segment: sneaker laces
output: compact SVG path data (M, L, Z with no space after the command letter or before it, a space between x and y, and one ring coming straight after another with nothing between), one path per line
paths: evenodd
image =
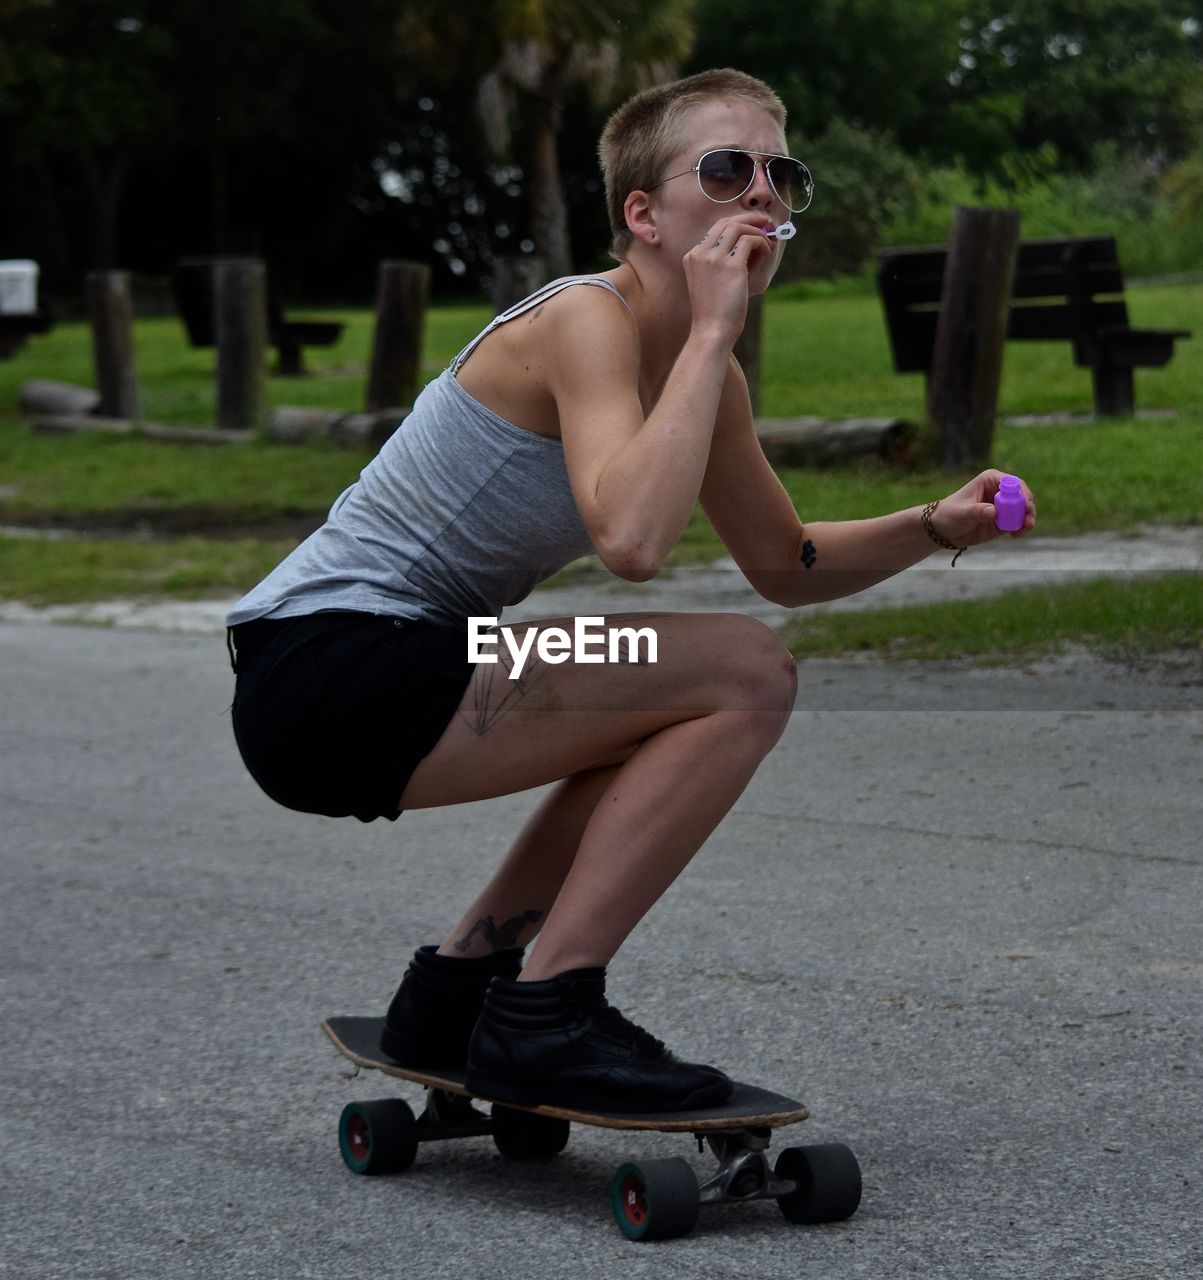
M664 1052L665 1044L640 1026L624 1016L618 1009L603 1000L599 1007L591 1011L594 1022L599 1029L620 1039L632 1041L639 1051L650 1056L657 1056Z

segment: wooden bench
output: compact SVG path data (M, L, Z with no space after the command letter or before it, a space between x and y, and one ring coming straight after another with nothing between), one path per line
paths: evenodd
M1190 330L1132 329L1123 295L1124 286L1114 236L1028 240L1019 244L1007 330L1007 340L1071 342L1075 364L1092 370L1095 413L1100 416L1131 416L1134 411L1134 368L1163 366L1173 357L1175 340L1192 337ZM895 366L899 372L931 370L947 249L937 246L885 250L879 254L877 275Z
M172 294L193 348L214 347L216 343L213 306L215 266L230 258L198 257L181 260L172 276ZM278 298L268 277L268 337L278 354L278 373L286 375L299 375L304 372L303 349L308 346L330 346L339 339L344 327L342 323L311 320L286 319Z
M0 314L0 359L9 359L25 346L30 336L47 332L54 327L54 318L45 311L29 314Z

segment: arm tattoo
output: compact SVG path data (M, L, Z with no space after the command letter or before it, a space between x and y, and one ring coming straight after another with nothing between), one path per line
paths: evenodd
M491 915L483 917L475 923L464 938L453 943L456 949L462 953L469 951L476 935L481 934L490 951L494 952L515 948L518 944L518 939L527 926L541 921L544 913L537 910L530 909L498 926Z
M813 567L817 559L817 552L812 540L806 539L803 544L800 558L805 568L809 570Z

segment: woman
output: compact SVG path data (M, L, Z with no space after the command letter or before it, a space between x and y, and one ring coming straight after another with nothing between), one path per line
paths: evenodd
M773 232L810 202L810 174L786 154L783 104L765 84L730 70L709 72L639 94L613 115L600 142L617 268L554 284L496 320L419 398L410 416L316 532L229 614L237 672L234 729L248 767L270 796L303 811L395 819L401 810L458 804L554 783L498 868L439 945L419 948L389 1009L382 1047L408 1066L467 1065L469 1088L495 1100L635 1110L719 1104L731 1087L721 1070L680 1060L604 1000L605 967L634 926L672 883L735 801L788 722L797 689L794 662L771 629L740 615L640 615L606 621L656 631L656 661L558 662L527 649L520 665L502 644L493 663L467 661L468 618L495 617L568 561L594 550L612 573L635 582L652 578L682 534L698 499L746 579L765 597L790 607L850 594L923 559L937 547L964 548L996 537L991 502L1000 474L989 470L938 503L862 521L802 524L757 444L745 380L732 354L751 296L767 288L784 248ZM538 946L522 967L523 948L538 934Z

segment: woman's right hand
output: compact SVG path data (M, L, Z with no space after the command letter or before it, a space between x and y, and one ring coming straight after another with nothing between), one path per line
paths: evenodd
M749 267L764 254L771 257L777 252L776 243L764 234L767 220L764 214L746 212L718 220L701 241L685 254L683 261L691 304L693 329L714 333L732 347L743 329L747 316Z

